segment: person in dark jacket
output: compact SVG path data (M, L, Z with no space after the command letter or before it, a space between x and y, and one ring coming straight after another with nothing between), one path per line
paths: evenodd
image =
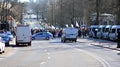
M78 31L78 37L81 37L82 34L80 33L82 33L80 29Z
M120 48L120 30L118 30L118 35L117 44L117 48Z

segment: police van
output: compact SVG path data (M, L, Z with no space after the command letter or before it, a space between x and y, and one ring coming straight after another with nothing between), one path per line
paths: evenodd
M101 38L99 39L103 38L103 33L105 30L105 25L100 25L98 28L97 34L97 38Z
M97 33L98 29L98 25L92 25L90 26L89 37L93 37L96 38Z
M78 30L77 28L69 27L67 28L63 28L62 32L61 41L62 42L66 42L67 40L72 41L73 41L77 42Z
M109 39L109 34L112 27L112 25L106 25L105 30L103 33L103 39Z
M117 37L118 35L118 33L120 29L120 25L113 25L109 34L109 39L115 41L119 38Z

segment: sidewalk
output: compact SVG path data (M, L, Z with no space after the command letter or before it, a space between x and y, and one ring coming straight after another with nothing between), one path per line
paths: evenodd
M104 40L99 39L87 38L78 38L78 42L84 43L88 43L88 44L96 46L110 49L120 51L120 48L117 48L117 42L115 42Z

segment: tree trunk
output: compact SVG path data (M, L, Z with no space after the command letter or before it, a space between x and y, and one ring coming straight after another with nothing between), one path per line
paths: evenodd
M99 22L99 20L100 8L100 0L96 0L96 13L97 13L95 25L101 24Z
M117 14L118 12L117 16L118 14L117 18L118 16L117 20L117 24L120 24L120 0L118 0L118 9ZM117 44L117 48L120 48L120 31L118 31L118 35Z

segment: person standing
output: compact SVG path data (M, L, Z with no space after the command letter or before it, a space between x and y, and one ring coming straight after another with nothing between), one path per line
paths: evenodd
M117 48L120 48L120 30L118 30L118 35L117 44Z

